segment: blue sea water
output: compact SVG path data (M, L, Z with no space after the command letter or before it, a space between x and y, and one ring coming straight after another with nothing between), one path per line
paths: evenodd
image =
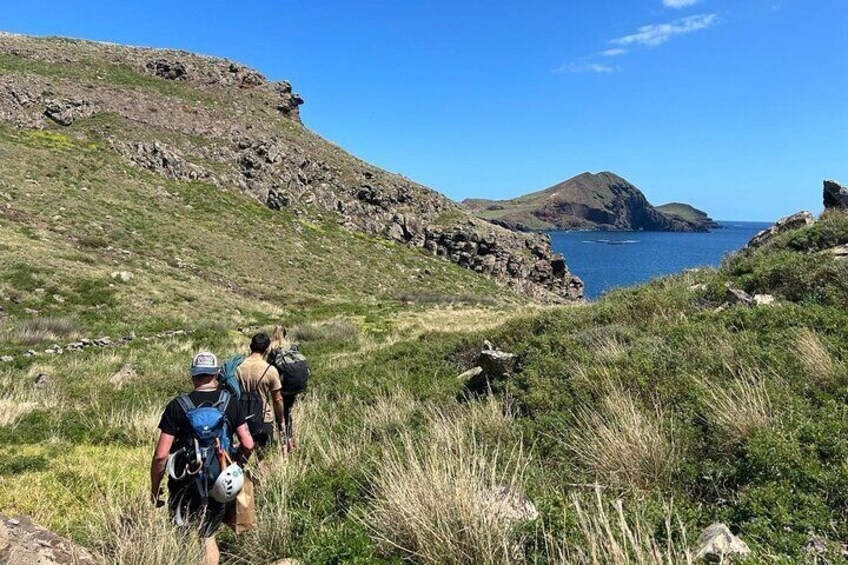
M594 299L610 289L638 284L659 276L681 272L686 269L704 266L718 266L727 253L741 249L755 234L771 225L763 222L721 222L722 228L708 233L631 232L550 232L553 250L563 254L570 271L580 277L586 285L586 298Z

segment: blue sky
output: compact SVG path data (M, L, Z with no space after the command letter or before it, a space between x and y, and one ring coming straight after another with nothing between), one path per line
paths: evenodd
M238 3L215 0L78 1L0 0L0 29L19 33L64 35L141 45L179 48L232 58L256 67L273 79L289 79L307 102L301 111L306 125L360 157L438 189L453 198L476 197L505 198L540 189L584 171L612 170L634 182L655 204L676 199L691 202L721 219L774 219L803 208L819 211L821 182L826 177L848 182L848 3L844 0L608 0L597 2L559 0L491 1L259 1Z

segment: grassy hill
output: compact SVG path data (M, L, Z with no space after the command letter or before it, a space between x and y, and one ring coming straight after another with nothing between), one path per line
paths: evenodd
M683 219L690 222L699 222L708 225L712 228L718 227L718 225L707 213L688 204L674 202L655 207L661 213Z
M728 259L720 269L691 272L608 294L596 304L544 307L447 258L344 225L325 209L306 206L273 211L252 194L206 180L170 179L129 162L115 146L126 139L187 148L202 141L170 129L102 112L66 126L31 127L0 123L0 355L12 355L0 364L0 503L3 514L22 513L96 551L106 564L195 564L197 540L169 526L166 514L147 503L148 468L159 415L167 400L190 387L186 369L192 354L203 347L224 355L244 350L251 331L287 323L313 366L314 378L294 409L299 447L289 458L273 453L257 490L260 529L239 537L225 530L220 537L226 563L272 563L291 556L305 563L688 563L700 530L722 520L752 548L751 563L841 562L848 533L848 309L848 264L826 250L848 243L848 217L829 211L820 221ZM473 367L486 339L520 357L510 378L496 381L489 399L466 400L460 374ZM115 71L98 61L50 68L50 72L89 72L174 96L204 96L194 86ZM727 285L777 298L772 306L725 306ZM109 335L113 345L68 352L66 343ZM522 493L533 503L539 516L507 509ZM322 144L286 117L302 144ZM216 107L233 93L212 89ZM207 153L209 169L230 167ZM55 343L66 349L61 355L43 352ZM129 365L125 383L112 377Z
M638 188L614 173L602 172L596 174L584 173L543 190L504 201L477 199L467 199L462 204L479 217L500 225L523 231L580 229L588 230L706 231L712 226L695 214L666 214L652 206Z

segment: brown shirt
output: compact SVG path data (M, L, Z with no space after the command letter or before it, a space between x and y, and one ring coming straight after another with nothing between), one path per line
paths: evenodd
M251 355L237 368L237 374L242 390L259 393L262 404L264 416L264 423L274 423L273 407L270 398L272 392L280 390L282 385L279 374L276 368L270 365L262 358L257 355Z

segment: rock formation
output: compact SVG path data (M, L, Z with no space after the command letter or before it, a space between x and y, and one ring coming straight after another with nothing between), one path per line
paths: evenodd
M763 246L770 241L776 236L786 232L792 231L805 226L814 224L816 220L810 212L806 211L802 211L781 219L767 229L760 232L750 240L745 249L751 249Z
M548 236L539 234L518 234L473 217L445 196L413 182L364 163L303 128L298 110L303 101L286 81L272 82L256 71L233 62L179 51L128 47L84 41L0 34L0 54L19 62L9 73L0 65L0 120L28 128L63 127L76 136L92 135L106 140L111 149L135 167L173 180L205 183L215 188L244 191L274 210L286 210L314 221L333 219L345 228L422 250L494 279L533 299L557 302L582 298L584 283L570 273L562 257L552 251ZM109 124L101 125L97 118L102 116Z
M28 519L23 517L7 518L0 514L0 563L7 565L92 565L97 562L89 552L67 540L58 536L46 529L34 524Z
M713 223L706 214L688 207L704 216L687 218L678 206L675 214L665 214L653 207L639 189L614 173L606 172L595 174L587 172L544 190L510 200L500 201L467 199L463 203L466 207L480 217L502 226L521 231L572 230L673 231L685 232L708 231Z
M824 180L823 200L825 209L831 209L848 210L848 188L833 180Z

